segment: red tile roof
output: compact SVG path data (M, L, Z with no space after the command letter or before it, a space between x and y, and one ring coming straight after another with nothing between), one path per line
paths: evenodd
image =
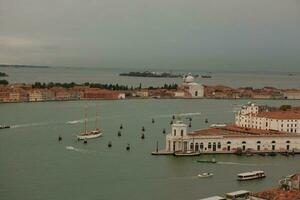
M291 190L287 191L277 188L279 189L272 189L257 193L253 195L253 196L265 199L272 200L299 200L300 198L300 190Z
M277 119L300 119L300 107L296 107L289 110L283 111L277 111L265 112L261 112L256 115L257 117L261 117Z
M263 130L259 129L247 128L239 127L235 125L228 125L224 127L210 128L198 130L197 130L187 134L192 137L197 136L214 136L233 137L242 137L261 136L275 137L278 136L285 136L300 137L300 135L299 135L292 133L288 133L279 131L271 130Z

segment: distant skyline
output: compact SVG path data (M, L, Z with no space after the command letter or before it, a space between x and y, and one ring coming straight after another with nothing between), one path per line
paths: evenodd
M293 0L185 0L89 0L0 0L0 64L15 64L111 68L144 68L184 69L235 71L271 71L300 72L300 1Z

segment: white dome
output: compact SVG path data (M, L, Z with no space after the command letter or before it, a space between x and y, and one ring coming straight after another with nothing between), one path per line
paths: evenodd
M194 82L194 77L190 75L189 75L185 77L184 80L185 83L190 83Z

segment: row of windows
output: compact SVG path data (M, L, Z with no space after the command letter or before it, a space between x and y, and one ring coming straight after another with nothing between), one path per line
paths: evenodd
M184 130L181 130L181 136L183 136ZM174 130L173 133L174 131L174 136L176 136L176 129L174 129Z

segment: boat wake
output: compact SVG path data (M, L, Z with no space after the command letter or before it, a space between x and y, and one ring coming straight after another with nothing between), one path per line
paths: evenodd
M83 123L84 121L84 119L81 119L79 120L67 121L66 124L72 124Z
M87 150L76 148L72 146L66 146L66 150L74 151L83 153L87 153Z
M183 117L184 116L197 116L202 114L199 112L195 112L193 113L179 113L179 115ZM175 114L167 114L163 115L158 115L157 118L168 118L174 116L172 115L177 115Z
M13 125L9 128L23 128L28 127L41 126L49 124L50 123L30 123L26 124L21 124L17 125Z
M215 164L228 165L235 165L250 166L262 166L265 164L260 164L248 163L244 163L230 162L219 162L219 161Z

